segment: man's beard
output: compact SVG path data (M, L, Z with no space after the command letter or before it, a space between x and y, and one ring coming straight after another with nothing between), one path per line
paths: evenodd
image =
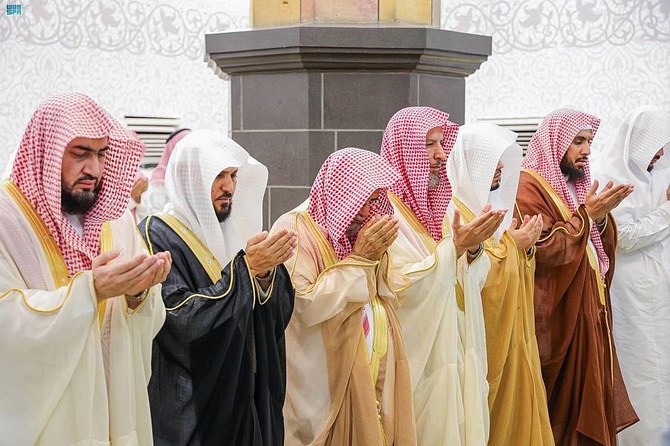
M62 212L69 214L80 215L85 214L92 209L97 202L102 185L102 180L100 180L93 190L77 192L73 192L71 187L63 187L61 191L61 206ZM95 178L88 175L77 180L95 180Z
M356 238L361 227L361 224L355 221L353 221L350 225L345 232L345 234L349 241L353 244L356 239Z
M215 212L219 223L223 223L230 215L232 208L232 202L226 206L222 209L216 209L215 207Z
M214 204L214 209L219 223L222 223L229 217L232 210L232 194L228 193L224 193L218 198L227 198L230 200L229 203L219 210Z
M574 182L583 179L585 175L583 168L576 168L565 156L561 161L560 166L561 172L568 177L568 182Z
M440 175L437 173L430 173L429 176L428 189L433 189L437 188L440 184Z
M429 176L428 189L433 189L437 188L440 184L441 180L439 170L436 172L429 172ZM443 164L444 164L442 160L436 160L435 163L431 164L429 168L441 168Z
M654 169L655 165L655 161L657 161L661 158L659 157L654 157L650 163L647 168L647 172L651 172Z
M501 180L499 180L496 182L491 184L490 191L494 191L500 188L501 184ZM497 176L501 176L502 172L502 169L496 169L496 170L494 173L494 178Z

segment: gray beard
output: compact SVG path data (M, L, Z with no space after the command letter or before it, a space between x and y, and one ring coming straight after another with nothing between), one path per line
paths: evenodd
M355 239L361 227L361 225L355 222L353 222L347 229L345 233L345 234L350 241L356 240Z
M433 189L437 188L440 184L440 178L439 174L429 173L429 178L428 189Z

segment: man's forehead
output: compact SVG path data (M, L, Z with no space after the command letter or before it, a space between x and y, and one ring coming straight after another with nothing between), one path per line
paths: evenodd
M431 129L427 132L426 138L430 140L438 140L443 139L443 135L444 133L442 128L440 127L436 127Z
M592 129L581 129L575 136L575 138L591 138L593 137L593 133Z
M105 137L97 138L77 137L73 139L67 144L66 149L78 148L90 150L99 150L108 148L108 136L103 136Z
M229 167L224 169L217 175L220 176L221 176L227 173L230 174L236 173L239 169L236 167Z
M380 195L382 191L380 190L382 189L376 189L378 190L373 191L371 195L369 196L368 200L372 200L377 199Z

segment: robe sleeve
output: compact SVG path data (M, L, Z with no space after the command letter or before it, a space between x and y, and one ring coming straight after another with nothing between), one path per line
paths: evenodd
M537 261L546 267L556 267L566 265L583 256L586 248L590 230L589 218L584 206L580 205L567 221L556 217L557 211L554 204L544 200L547 195L536 182L526 179L522 176L517 201L518 206L521 213L531 215L542 214L543 220L543 229L539 240L536 244L536 255ZM575 262L576 267L579 262Z
M288 272L284 266L280 265L274 269L271 285L266 291L260 306L256 306L254 313L260 316L264 321L267 317L271 322L268 326L274 327L275 331L275 337L278 339L283 339L284 333L292 314L294 302L294 289Z
M162 285L162 296L166 311L165 330L169 332L169 337L184 343L189 343L206 335L232 318L236 320L247 320L251 314L257 294L257 286L251 277L242 250L221 270L221 276L214 284L199 287L194 285L194 270L198 268L197 274L206 274L200 265L191 265L195 260L191 251L184 252L183 243L172 231L158 229L159 223L152 219L148 233L153 252L170 251L174 260L169 275ZM200 284L210 281L201 277ZM140 233L147 234L142 229ZM146 224L146 219L141 226ZM174 241L179 240L179 245Z
M372 299L377 293L377 269L379 262L366 259L352 254L320 272L318 268L317 255L309 242L311 235L307 229L301 224L298 229L300 242L294 252L293 256L285 263L287 270L291 272L291 278L295 288L295 307L294 316L303 324L307 326L313 326L327 321L344 310L349 303L357 303L362 307Z
M80 272L72 279L69 284L51 291L27 288L13 263L0 246L0 336L2 348L5 352L1 357L4 364L12 364L12 368L28 361L38 364L50 361L46 358L67 354L76 357L95 319L97 311L97 298L91 271ZM14 354L21 361L11 361ZM62 345L67 345L68 349L62 350Z
M399 274L403 275L406 281L405 285L411 285L433 273L433 270L449 277L453 277L452 284L455 284L456 270L456 254L452 238L450 236L441 240L437 245L434 252L420 260L415 262L402 262L403 255L393 259L393 266Z
M631 251L643 249L653 244L661 242L670 236L670 201L667 201L648 214L638 219L633 218L633 203L630 204L625 201L612 212L616 219L618 230L618 243L617 247L623 251Z
M344 310L349 303L360 303L361 307L368 302L377 294L376 283L376 268L379 263L355 256L349 256L318 275L312 265L297 267L292 278L296 291L295 315L304 325L313 326L325 322ZM301 261L302 266L308 262Z

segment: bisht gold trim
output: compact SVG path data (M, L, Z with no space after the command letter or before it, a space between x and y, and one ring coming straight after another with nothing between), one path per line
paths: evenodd
M42 249L46 255L51 273L57 288L67 285L70 280L68 269L57 243L39 215L32 205L13 182L7 179L2 182L2 186L6 189L14 200L26 219L30 224L37 237L40 242Z
M165 222L187 245L192 251L205 270L214 284L222 278L222 269L218 261L197 237L192 231L176 218L164 213L160 212L147 218L145 229L147 244L151 254L153 255L153 247L148 230L151 218L154 216ZM192 299L197 297L210 300L217 300L227 297L233 289L234 281L234 265L237 255L230 261L230 281L228 289L222 294L217 296L209 296L197 293L193 293L174 307L166 308L166 311L173 311L183 306ZM251 285L254 286L254 305L256 289L253 280ZM214 268L218 268L218 274L214 274Z
M206 271L212 283L216 283L221 278L222 266L216 258L204 244L185 224L175 217L166 213L159 212L153 215L167 224L188 246ZM149 225L149 220L147 220L146 229Z

